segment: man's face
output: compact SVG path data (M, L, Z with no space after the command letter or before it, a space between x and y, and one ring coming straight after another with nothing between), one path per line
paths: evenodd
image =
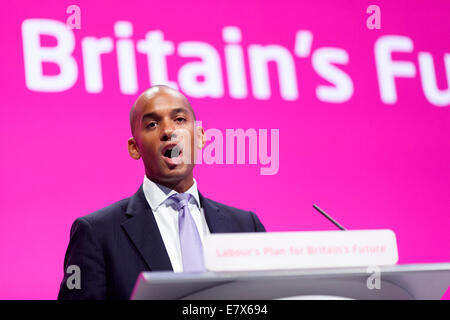
M156 182L168 186L175 185L183 181L188 183L192 181L193 177L193 170L195 163L196 145L202 146L203 136L203 130L200 128L196 128L194 116L192 111L185 100L180 95L162 92L160 92L150 99L145 99L136 106L135 131L135 143L140 155L143 159L147 177Z

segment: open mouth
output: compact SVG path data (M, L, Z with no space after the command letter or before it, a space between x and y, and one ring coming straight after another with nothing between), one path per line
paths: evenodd
M170 147L167 149L165 151L163 155L168 158L175 158L181 155L181 149L177 146L173 146L175 147Z
M166 147L162 150L162 154L163 158L167 164L172 165L177 165L181 163L182 161L182 149L177 145L173 144Z

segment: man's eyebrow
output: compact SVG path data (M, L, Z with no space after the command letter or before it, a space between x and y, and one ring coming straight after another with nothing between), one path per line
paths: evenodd
M151 112L144 114L142 117L142 121L143 121L148 118L157 119L161 119L161 115L156 112ZM189 110L186 108L181 107L179 108L175 108L170 111L170 113L172 116L176 114L181 113L189 114Z

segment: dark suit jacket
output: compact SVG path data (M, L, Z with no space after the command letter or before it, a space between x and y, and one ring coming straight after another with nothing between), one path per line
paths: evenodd
M143 271L169 271L173 270L153 213L144 195L142 185L134 195L84 217L76 219L71 228L70 239L64 262L64 277L61 284L58 299L129 299L139 273ZM210 233L251 232L264 232L265 228L254 213L230 207L206 198L199 193L200 202L205 214ZM65 273L70 265L77 265L80 269L81 288L68 289L67 281L74 273Z

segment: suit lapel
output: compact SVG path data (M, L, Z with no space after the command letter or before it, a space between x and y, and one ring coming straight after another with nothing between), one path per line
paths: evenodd
M142 185L141 185L138 191L130 198L126 212L128 219L122 223L122 227L141 255L151 271L156 271L173 270L172 266L163 241L158 227L151 208L145 198ZM211 233L227 233L232 232L232 226L231 221L220 209L214 202L206 198L199 192L200 203L203 209L208 227Z
M199 192L200 203L203 209L208 227L211 233L227 233L232 232L232 226L231 221L220 209L214 202L206 198Z
M172 266L158 227L152 211L144 195L142 184L138 191L130 198L126 213L129 218L121 225L142 256L149 268L153 271L173 270Z

